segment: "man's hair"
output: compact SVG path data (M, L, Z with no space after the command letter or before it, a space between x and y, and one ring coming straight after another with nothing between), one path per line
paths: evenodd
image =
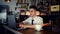
M36 6L33 5L28 8L33 9L38 10Z

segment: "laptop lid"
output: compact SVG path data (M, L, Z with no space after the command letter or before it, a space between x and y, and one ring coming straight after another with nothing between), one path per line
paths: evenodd
M15 17L14 15L8 15L8 25L9 27L14 29L17 30L17 26L16 22Z

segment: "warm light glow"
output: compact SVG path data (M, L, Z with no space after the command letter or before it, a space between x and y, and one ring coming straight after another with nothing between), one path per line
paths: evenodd
M4 0L9 3L11 0Z
M6 2L11 2L9 0Z
M28 15L29 17L30 13L29 11L28 11L26 11L26 15Z
M40 12L38 11L37 10L36 15L40 15Z
M26 15L30 15L30 12L28 11L26 11ZM36 15L40 15L40 12L38 11L37 10Z

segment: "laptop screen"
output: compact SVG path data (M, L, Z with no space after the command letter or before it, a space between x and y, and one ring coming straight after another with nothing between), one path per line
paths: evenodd
M8 15L8 26L16 30L17 30L17 26L16 22L15 17L14 15Z

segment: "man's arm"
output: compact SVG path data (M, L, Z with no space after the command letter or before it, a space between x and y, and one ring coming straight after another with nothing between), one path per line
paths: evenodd
M51 22L50 20L49 23L42 24L36 25L25 25L21 24L19 25L20 27L29 28L33 28L39 30L41 30L39 29L43 26L48 26L52 23Z
M40 31L42 27L43 22L43 18L39 18L41 17L37 18L37 24L35 25L25 25L21 24L18 26L22 27L27 28L32 28L38 31Z
M21 24L18 26L22 27L29 28L35 28L35 25L26 25ZM47 26L51 25L51 21L49 21L49 23L42 24L39 26Z
M30 28L35 28L35 25L26 25L20 24L19 27Z
M20 24L19 27L30 28L36 28L36 26L34 25L30 25ZM48 23L40 25L41 26L49 26L50 24L51 23Z
M50 26L51 24L51 20L49 20L49 23L46 23L42 25L44 26Z
M32 28L38 31L40 31L42 27L41 25L21 25L21 24L18 26L25 28Z

